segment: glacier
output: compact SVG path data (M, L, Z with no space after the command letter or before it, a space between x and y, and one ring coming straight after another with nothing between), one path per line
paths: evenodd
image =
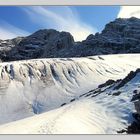
M130 86L126 85L121 89L121 94L118 96L113 96L112 88L106 89L102 88L103 91L97 96L93 96L93 91L98 88L99 85L105 83L108 79L116 80L125 78L130 71L135 70L140 67L140 54L120 54L116 55L109 55L91 56L80 58L59 58L37 59L6 62L0 63L0 133L3 134L111 134L127 127L133 120L131 114L135 109L134 104L130 102L132 96L131 92L135 89L139 78L129 82L131 82ZM106 94L110 92L110 95Z

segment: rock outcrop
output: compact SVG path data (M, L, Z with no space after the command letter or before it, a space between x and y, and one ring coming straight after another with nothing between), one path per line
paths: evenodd
M5 53L2 58L3 59L8 61L15 60L31 59L38 58L55 57L57 57L57 54L60 50L65 49L69 50L69 47L73 46L74 42L74 40L71 34L67 32L59 32L55 30L51 29L48 30L46 29L42 30L40 30L27 37L20 39L17 38L12 40L11 44L13 44L13 47L10 46L10 47L9 51L5 51ZM4 41L8 43L9 43L9 39L8 41ZM5 45L4 49L7 48Z
M136 53L140 52L140 40L139 42L140 36L140 19L138 19L133 17L128 19L123 19L119 18L112 22L111 22L105 26L105 29L100 33L101 34L97 33L94 35L89 35L85 41L82 43L88 47L96 49L95 50L95 54L99 54L99 53L103 54L107 54L130 53Z

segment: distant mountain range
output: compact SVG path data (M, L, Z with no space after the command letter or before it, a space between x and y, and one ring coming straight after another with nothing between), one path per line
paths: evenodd
M100 33L96 33L95 35L91 34L86 38L87 39L80 42L75 42L72 35L70 33L66 32L60 32L53 29L46 29L40 30L26 37L19 37L9 40L0 40L0 57L1 61L6 61L21 60L38 58L42 58L71 57L80 57L97 55L106 54L113 54L134 53L140 53L140 19L133 17L131 18L125 19L119 18L111 22L106 25L104 30Z

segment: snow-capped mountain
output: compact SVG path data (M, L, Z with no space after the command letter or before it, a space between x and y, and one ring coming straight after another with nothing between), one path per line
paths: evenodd
M79 42L74 42L74 40L71 34L67 32L60 32L53 29L48 29L40 30L27 37L20 37L10 40L0 40L0 57L1 61L23 60L28 59L43 58L74 57L81 57L97 55L106 54L139 53L140 51L140 19L132 17L127 19L119 18L111 22L106 25L104 30L100 33L96 33L95 35L89 35L86 40Z
M0 63L0 124L0 133L29 134L27 133L34 134L101 134L124 133L131 133L132 130L131 125L136 119L133 114L135 112L139 112L139 106L140 70L138 69L140 66L140 54L124 54L120 55L112 55L92 56L81 58L65 58L37 59L20 61L6 62Z
M89 35L86 40L79 42L75 42L72 35L67 32L60 32L53 29L43 29L25 37L19 37L9 40L0 40L0 133L3 134L83 134L115 134L119 133L123 134L128 133L140 133L140 51L140 19L132 17L125 19L119 18L107 24L102 32L94 35Z

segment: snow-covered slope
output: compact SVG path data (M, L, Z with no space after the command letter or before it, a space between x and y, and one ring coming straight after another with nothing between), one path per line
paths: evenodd
M132 116L132 113L135 112L134 104L131 101L132 98L136 90L140 90L140 69L139 72L129 75L123 80L114 81L106 86L101 86L82 95L78 99L74 99L68 102L67 101L67 105L51 111L25 119L0 126L0 133L3 134L60 134L117 134L119 131L124 130L135 120ZM122 87L118 86L125 82L125 83Z
M131 70L135 70L140 67L140 54L130 54L128 55L116 55L98 56L82 58L54 59L43 59L23 61L18 61L6 63L0 63L0 123L5 125L0 125L0 133L85 133L115 133L128 125L128 120L131 120L130 113L135 108L130 102L131 97L128 92L128 87L124 90L124 94L117 96L108 95L109 89L103 92L97 96L93 97L94 91L88 92L98 87L98 85L103 83L109 79L117 80L116 79L124 78ZM12 122L24 118L26 119L15 122ZM3 123L11 122L8 125ZM130 87L130 91L134 89ZM30 116L34 117L26 118ZM33 115L40 114L36 116ZM81 95L85 93L85 95Z

